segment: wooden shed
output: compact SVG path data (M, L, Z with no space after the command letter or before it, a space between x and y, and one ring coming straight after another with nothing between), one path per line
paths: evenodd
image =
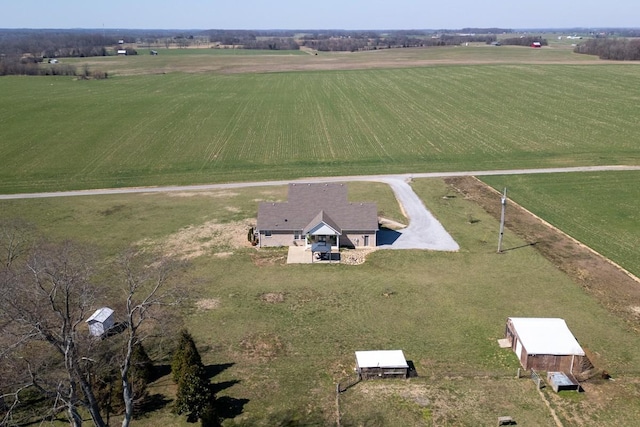
M565 321L559 318L521 318L511 317L507 319L505 335L524 369L531 369L545 371L576 373L578 374L591 367L590 363L583 350L569 329Z
M95 311L86 321L88 325L90 334L93 336L100 336L110 329L114 324L114 310L107 307L102 307Z
M356 370L360 378L364 379L381 378L407 378L409 367L405 358L402 350L379 350L375 351L355 351L356 365Z

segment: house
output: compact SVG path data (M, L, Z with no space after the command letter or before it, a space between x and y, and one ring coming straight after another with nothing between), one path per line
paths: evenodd
M569 329L565 321L559 318L525 318L511 317L507 319L505 335L524 369L531 369L545 371L574 373L579 374L592 367L583 350Z
M86 321L89 327L89 331L92 336L101 336L111 328L114 324L114 310L107 307L103 307L96 310Z
M361 379L388 378L408 378L409 367L402 350L378 350L376 351L355 351L356 365L356 372Z
M288 188L288 198L286 202L263 202L259 203L256 231L259 247L282 246L303 246L315 252L324 253L331 252L331 248L350 247L375 247L378 227L377 205L372 203L348 202L347 187L344 183L291 183Z

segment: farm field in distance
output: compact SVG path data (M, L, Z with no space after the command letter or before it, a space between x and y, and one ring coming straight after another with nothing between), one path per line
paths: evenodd
M595 365L614 374L615 382L588 381L585 395L555 395L548 387L543 393L565 425L599 426L632 424L640 412L637 374L639 337L530 247L495 255L496 221L473 203L461 197L442 198L457 194L440 180L414 180L413 188L462 247L458 254L421 251L376 251L361 265L285 265L286 250L256 250L246 246L246 229L255 218L258 200L282 200L285 187L169 194L153 194L3 201L0 212L2 218L16 214L39 225L48 234L92 242L111 254L130 243L159 244L175 255L192 257L192 274L196 284L185 310L184 324L193 332L206 364L211 366L220 401L228 404L225 425L271 425L288 422L324 425L335 423L335 383L353 374L353 351L372 348L401 348L416 367L420 377L406 381L363 382L340 396L341 425L493 425L497 416L507 413L523 425L553 426L549 412L529 378L514 379L518 363L513 352L499 348L495 339L503 337L506 316L563 316L584 347L594 355ZM402 221L389 188L382 184L350 183L350 197L362 200L378 200L392 219ZM170 411L170 403L137 421L137 425L190 425ZM175 390L169 375L153 383L151 391L172 400ZM524 246L524 242L507 231L504 243L508 247Z
M248 67L244 72L229 73L215 72L153 74L153 68L143 68L140 75L117 75L104 81L83 81L65 77L5 77L0 80L3 102L0 108L0 192L7 193L130 186L218 182L315 176L529 167L638 163L635 105L640 92L640 76L634 64L582 64L583 56L562 50L548 51L572 63L511 63L463 65L459 50L448 49L458 63L439 64L436 58L425 67L399 68L375 68L376 64L389 65L386 51L355 57L368 59L369 69L274 72L277 68ZM225 64L229 55L199 55L195 57ZM104 61L152 61L152 56L136 58L108 57ZM240 60L262 61L260 55L240 55ZM269 61L290 60L290 56L270 55ZM496 50L492 52L525 52L529 56L533 50ZM353 56L333 55L334 63ZM305 61L315 58L309 55L292 55ZM391 55L411 55L411 48ZM165 56L178 61L187 54ZM478 52L489 51L487 46L476 48ZM426 55L427 48L414 55Z

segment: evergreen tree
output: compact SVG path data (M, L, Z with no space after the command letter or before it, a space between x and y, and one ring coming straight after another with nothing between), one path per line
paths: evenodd
M185 330L181 330L179 342L172 361L172 376L178 387L175 405L175 411L179 414L187 414L188 421L193 422L200 418L205 426L218 425L215 413L215 397L213 393L202 361L192 336Z

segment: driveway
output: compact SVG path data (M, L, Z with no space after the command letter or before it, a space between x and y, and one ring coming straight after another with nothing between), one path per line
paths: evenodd
M439 222L426 207L404 178L378 180L389 185L392 189L405 214L409 220L409 224L406 228L396 231L387 229L378 231L378 249L423 249L443 251L459 251L459 246Z

